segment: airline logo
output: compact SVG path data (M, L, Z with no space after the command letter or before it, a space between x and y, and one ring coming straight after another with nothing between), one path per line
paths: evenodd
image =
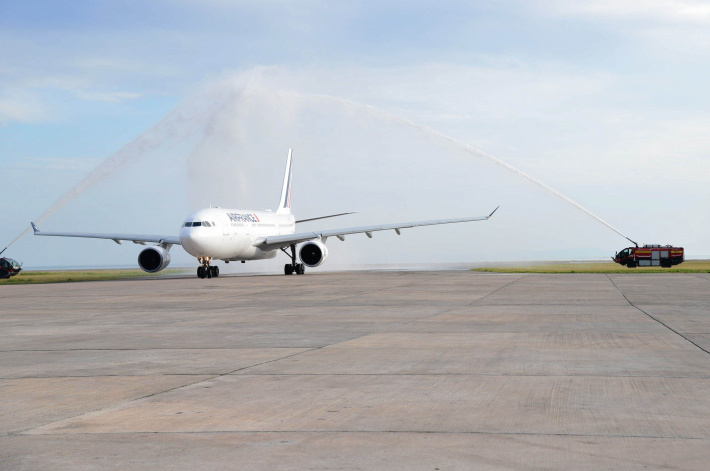
M249 222L256 223L260 222L258 218L255 214L250 214L230 213L226 213L232 222Z

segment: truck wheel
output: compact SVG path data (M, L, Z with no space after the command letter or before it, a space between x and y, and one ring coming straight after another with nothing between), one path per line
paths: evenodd
M630 268L636 268L636 266L637 266L635 261L630 261L627 263L627 267Z

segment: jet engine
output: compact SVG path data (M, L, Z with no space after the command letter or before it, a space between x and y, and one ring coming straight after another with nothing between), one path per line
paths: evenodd
M154 273L164 269L170 264L170 255L168 250L160 246L152 246L141 251L138 257L138 263L141 269L147 272Z
M328 251L326 245L317 240L316 241L312 241L302 244L299 252L300 258L303 264L309 267L316 267L322 264L328 256Z

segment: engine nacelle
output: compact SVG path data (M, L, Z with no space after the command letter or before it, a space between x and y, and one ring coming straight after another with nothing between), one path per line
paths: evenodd
M310 241L302 244L299 253L300 259L303 264L309 267L316 267L322 264L328 256L328 249L322 242L315 240L317 241Z
M170 255L168 250L160 246L152 246L141 251L138 257L138 263L141 269L147 272L154 273L164 269L170 264Z

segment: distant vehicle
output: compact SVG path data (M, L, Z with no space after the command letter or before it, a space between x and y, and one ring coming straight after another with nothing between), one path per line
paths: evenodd
M617 253L612 259L618 264L625 265L629 268L653 266L658 266L668 268L674 265L678 265L684 261L684 248L680 247L674 247L670 245L645 245L642 247L629 247Z
M305 267L318 267L324 262L328 254L326 240L330 237L336 237L343 242L348 235L363 233L372 239L372 233L378 231L393 230L399 235L402 229L425 226L488 220L496 210L485 216L481 216L345 228L330 230L313 230L296 232L296 224L352 213L344 213L297 220L291 213L292 152L289 152L279 205L275 212L214 208L207 208L196 211L185 220L178 236L160 235L79 233L67 232L42 232L32 223L34 235L107 239L115 242L130 241L142 245L153 243L158 244L145 249L139 254L138 261L140 268L147 272L157 272L167 267L170 261L169 249L174 245L180 245L200 263L196 273L199 278L211 278L219 275L218 266L211 266L212 261L220 259L225 262L272 259L282 250L292 261L284 266L284 274L305 274ZM297 263L297 244L301 244L299 252L301 263Z
M22 264L12 259L8 258L0 258L0 279L6 279L16 275L22 270Z

